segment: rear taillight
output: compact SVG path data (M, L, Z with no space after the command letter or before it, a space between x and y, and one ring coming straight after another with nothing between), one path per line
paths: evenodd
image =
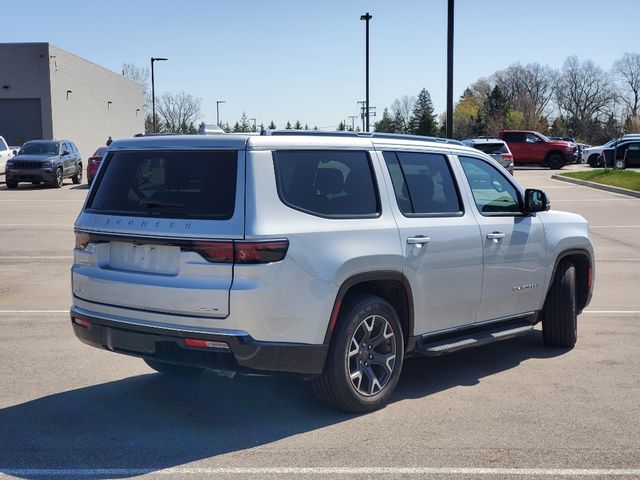
M195 251L208 261L214 263L260 264L272 263L283 260L286 255L289 244L287 240L280 240L276 241L252 242L241 242L197 241L183 248Z
M192 243L190 248L188 247L185 249L190 249L197 252L206 260L213 263L233 263L233 242L221 242L197 241Z
M75 247L77 249L84 250L86 247L91 241L91 236L88 234L83 232L75 231L75 240L76 238Z
M86 320L77 318L74 318L73 320L75 324L83 328L89 328L90 324L90 322Z
M88 160L89 164L98 164L101 162L102 158L103 157L90 157Z
M513 155L511 154L503 154L503 159L507 160L511 160L513 159Z
M289 243L286 239L281 241L253 242L237 242L234 244L235 258L235 263L244 264L256 264L277 262L283 260L287 252Z

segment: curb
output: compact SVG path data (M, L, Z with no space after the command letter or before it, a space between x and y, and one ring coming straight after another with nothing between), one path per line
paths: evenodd
M605 185L597 183L563 176L559 175L552 175L551 178L553 179L575 184L587 187L603 190L608 192L621 194L637 198L640 198L640 192L613 186Z

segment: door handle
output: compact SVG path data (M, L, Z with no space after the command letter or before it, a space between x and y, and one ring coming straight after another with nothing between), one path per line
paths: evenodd
M431 239L429 238L431 237L418 235L419 236L409 237L407 239L407 244L414 245L416 245L419 249L424 244L428 244Z
M493 233L488 233L485 238L492 240L494 244L495 243L498 243L499 240L505 238L505 233L501 232L491 232Z

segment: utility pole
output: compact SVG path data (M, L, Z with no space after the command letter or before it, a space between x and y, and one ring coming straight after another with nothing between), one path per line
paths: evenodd
M357 101L357 102L360 106L361 113L360 116L362 120L362 125L363 131L367 131L365 130L365 126L366 108L367 102L366 100L364 101Z
M357 116L349 116L350 120L351 118L352 127L352 131L355 131L355 119L359 116L355 115Z
M366 14L361 16L360 19L366 21L366 101L366 112L365 110L366 118L366 129L364 129L364 124L363 127L364 131L368 132L370 123L369 118L369 107L370 103L369 90L369 22L372 18L368 11Z
M226 101L222 100L217 100L216 103L217 125L220 126L219 105L222 103L226 103Z

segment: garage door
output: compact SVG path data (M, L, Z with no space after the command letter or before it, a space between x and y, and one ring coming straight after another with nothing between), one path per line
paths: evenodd
M41 104L40 99L0 99L0 135L4 137L7 142L10 146L19 146L29 140L42 138L42 127Z

